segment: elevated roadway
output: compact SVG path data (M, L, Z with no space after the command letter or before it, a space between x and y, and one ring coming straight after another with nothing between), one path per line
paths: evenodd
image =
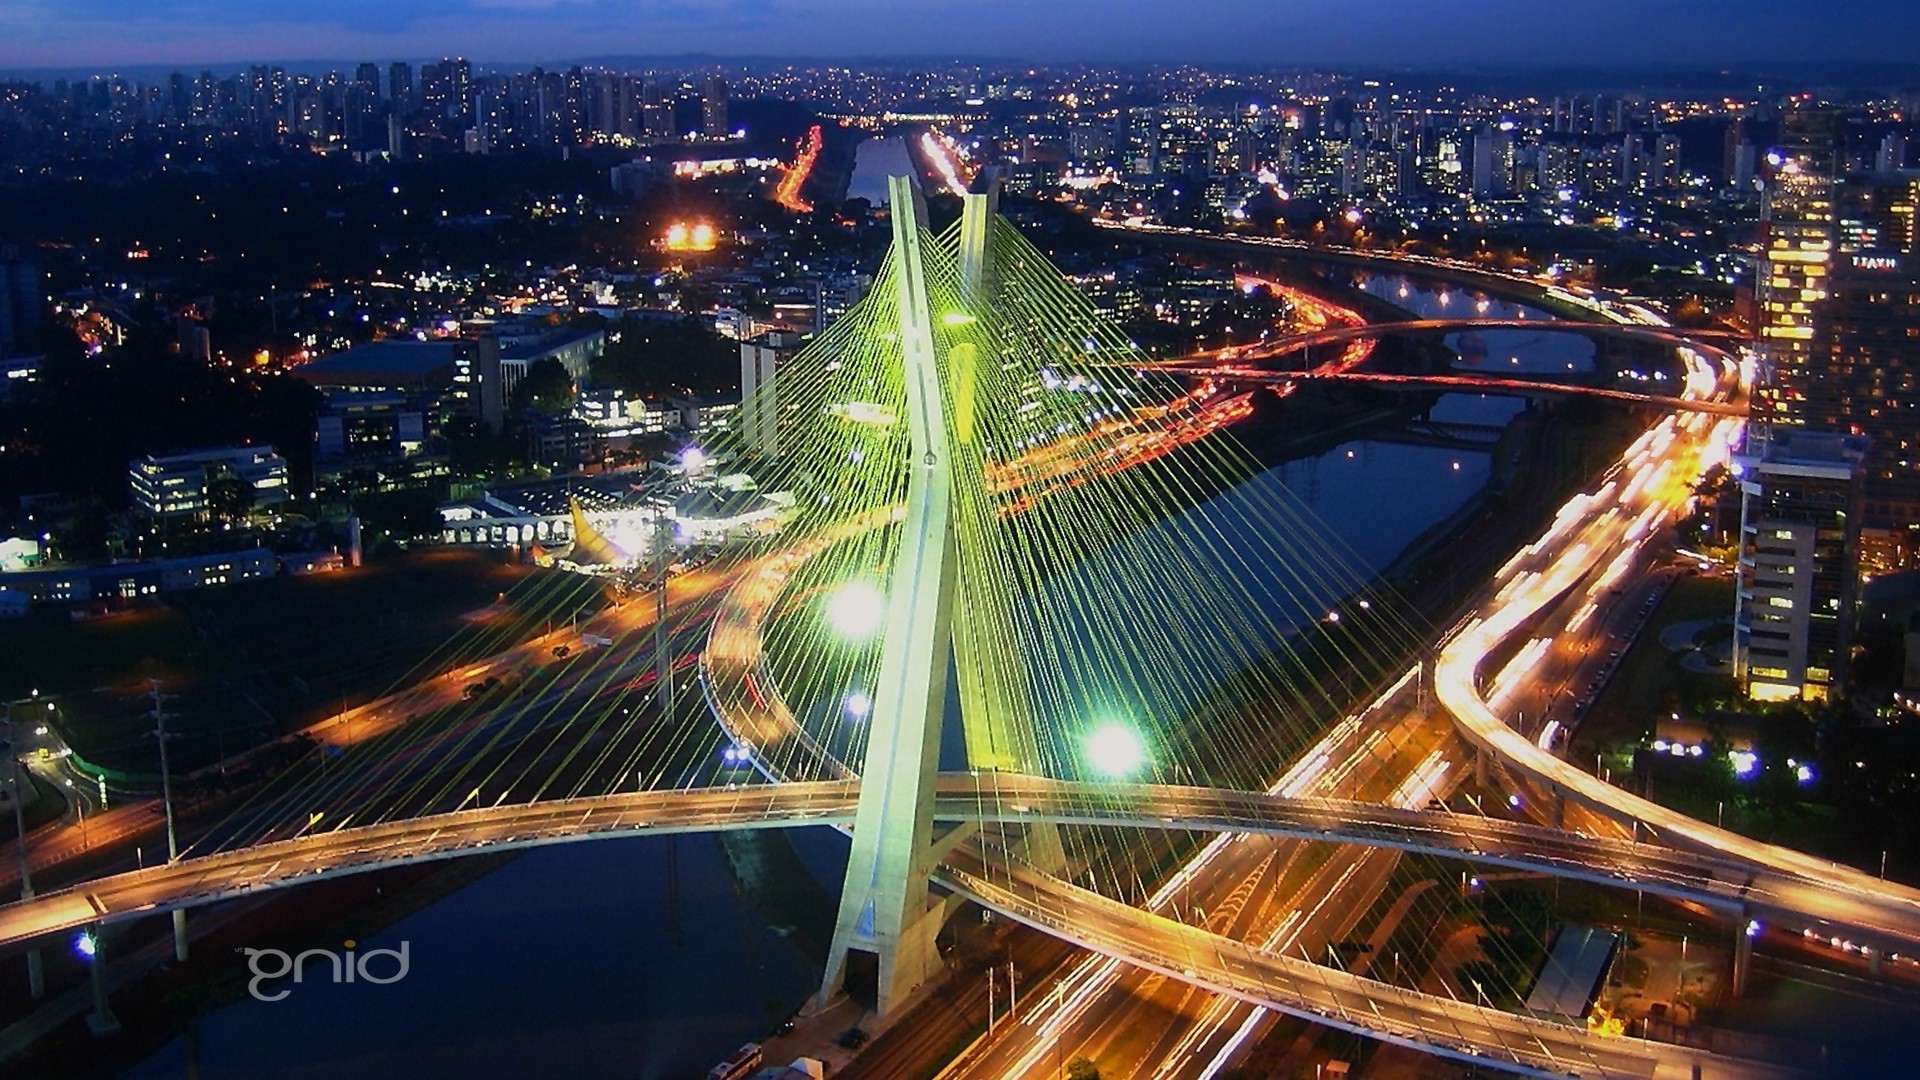
M1147 784L1090 784L1003 773L953 773L940 776L934 815L944 821L1112 826L1257 834L1408 851L1640 890L1730 911L1843 926L1852 934L1920 951L1920 893L1889 887L1862 891L1831 879L1823 862L1810 874L1751 865L1737 859L1493 818L1329 799ZM97 879L0 908L0 945L11 945L97 922L118 921L333 877L466 854L637 834L848 824L857 798L858 781L827 780L644 792L478 808L317 833Z

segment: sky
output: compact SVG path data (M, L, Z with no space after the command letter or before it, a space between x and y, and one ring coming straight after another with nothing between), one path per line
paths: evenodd
M1036 60L1406 67L1715 65L1771 61L1911 61L1920 31L1920 1L1902 0L310 0L0 0L0 71L262 61L415 59L461 54L481 63L543 63L587 57L697 54L837 59L945 55Z

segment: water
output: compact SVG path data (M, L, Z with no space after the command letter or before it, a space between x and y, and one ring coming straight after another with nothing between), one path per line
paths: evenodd
M1485 453L1360 439L1312 457L1277 465L1194 508L1095 555L1040 590L1043 601L1030 606L1037 625L1032 639L1057 646L1041 655L1028 654L1035 686L1050 677L1064 692L1031 701L1057 762L1075 761L1073 748L1089 728L1116 716L1174 717L1187 715L1246 667L1277 650L1299 628L1346 604L1426 531L1473 500L1490 479L1491 461ZM1123 598L1108 604L1114 582L1128 583Z
M849 183L848 198L866 198L874 207L889 203L887 178L897 175L920 176L905 139L896 136L871 138L857 144L855 166Z
M717 837L696 835L599 841L536 849L357 945L362 950L409 945L410 970L403 980L384 986L307 981L263 984L264 992L291 991L279 1002L245 1000L202 1016L195 1027L200 1077L505 1076L619 1077L661 1080L700 1075L738 1045L764 1035L818 984L817 958L804 958L757 913L731 882ZM813 872L837 883L845 864L845 841L829 829L793 834ZM187 1076L187 1041L183 1036L125 1075L139 1079ZM666 886L670 848L677 845L678 903L670 903ZM375 958L375 975L389 971L385 958Z

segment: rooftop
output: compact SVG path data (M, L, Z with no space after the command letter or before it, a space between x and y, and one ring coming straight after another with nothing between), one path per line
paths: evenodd
M438 370L451 367L459 353L468 343L457 339L422 341L402 339L387 339L370 343L327 356L294 369L289 373L309 381L330 381L353 376L367 376L420 379Z

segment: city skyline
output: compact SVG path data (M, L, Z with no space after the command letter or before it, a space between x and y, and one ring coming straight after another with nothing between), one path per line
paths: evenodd
M466 55L486 64L548 63L608 55L788 58L951 55L1056 62L1372 65L1386 67L1539 69L1568 64L1595 67L1906 62L1904 42L1920 30L1920 12L1900 4L1856 0L1836 10L1784 3L1740 4L1711 0L1676 6L1645 0L1611 6L1602 17L1580 8L1539 9L1504 0L1433 19L1434 8L1404 0L1372 0L1360 6L1310 0L1280 15L1249 0L1210 0L1173 15L1142 0L1068 0L1039 8L997 0L970 5L916 5L910 17L876 0L841 0L835 3L614 4L603 0L456 0L434 3L247 4L232 0L85 0L69 4L27 0L0 14L0 71L265 61L324 63L356 58Z

